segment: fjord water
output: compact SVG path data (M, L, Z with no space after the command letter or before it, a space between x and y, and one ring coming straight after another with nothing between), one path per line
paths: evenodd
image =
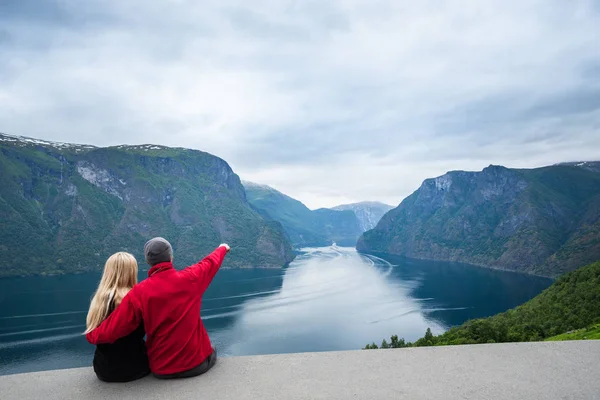
M551 284L549 279L458 264L361 255L351 248L328 247L304 250L290 266L284 269L221 269L204 297L202 315L205 325L220 356L332 350L359 349L369 342L378 341L393 334L412 340L423 335L428 326L436 333L472 318L488 316L511 308L528 300ZM90 365L94 349L82 335L89 300L99 280L99 273L61 276L0 279L0 374L85 366ZM140 271L140 280L145 277L146 271Z

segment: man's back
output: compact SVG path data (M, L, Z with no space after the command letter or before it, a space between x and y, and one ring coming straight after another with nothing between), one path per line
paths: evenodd
M167 375L189 370L201 364L213 352L209 338L200 318L201 298L220 266L227 252L227 248L221 246L200 262L181 271L175 271L172 262L158 263L148 271L148 278L132 289L114 313L97 328L87 335L89 341L94 344L99 343L112 342L135 328L135 323L143 320L147 338L146 342L151 370L156 374Z

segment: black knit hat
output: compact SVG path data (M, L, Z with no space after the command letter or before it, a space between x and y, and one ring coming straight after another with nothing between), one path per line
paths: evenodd
M161 237L156 237L145 243L144 249L144 253L146 262L151 266L164 262L168 262L172 261L173 256L173 252L171 244L165 239Z

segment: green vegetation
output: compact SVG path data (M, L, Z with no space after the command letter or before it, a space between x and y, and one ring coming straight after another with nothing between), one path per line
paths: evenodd
M266 218L280 222L295 247L318 246L328 246L334 242L340 245L349 246L355 246L356 242L362 231L356 215L351 209L342 211L327 209L310 210L302 203L270 187L249 182L244 182L248 201L262 215Z
M120 250L129 251L143 264L142 248L146 240L154 236L165 236L174 245L176 266L182 267L198 261L221 242L227 241L233 248L224 266L233 267L280 267L294 259L292 249L280 224L266 220L249 205L239 178L223 160L204 152L155 146L122 146L103 148L42 143L0 135L0 257L5 261L0 267L0 276L66 273L101 269L108 255Z
M394 348L420 346L516 342L549 340L596 339L600 338L600 282L600 261L564 275L539 295L522 305L492 317L468 321L461 326L455 327L440 335L434 337L429 328L424 336L413 343L407 342L392 335L391 343L383 342L381 348ZM364 348L371 349L380 347L373 343Z
M586 328L551 337L546 339L546 341L553 341L576 340L600 340L600 323Z
M414 258L457 261L488 267L512 270L546 276L555 277L600 258L600 162L558 165L528 170L510 169L493 165L480 172L452 171L441 177L424 181L420 188L384 216L375 229L365 232L358 242L357 249L361 251L402 255Z

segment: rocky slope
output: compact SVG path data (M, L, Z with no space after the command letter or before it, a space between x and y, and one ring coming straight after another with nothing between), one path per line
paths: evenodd
M528 170L491 166L480 172L453 171L434 179L426 179L419 189L409 196L396 208L386 214L374 229L364 233L357 245L359 251L389 253L424 259L459 261L488 267L512 270L548 276L557 276L600 258L600 162L563 164Z
M249 182L244 182L248 200L261 214L267 218L280 222L287 233L295 247L318 246L328 246L334 242L343 246L355 246L358 238L363 231L357 218L353 211L341 211L326 209L310 210L302 203L268 186Z
M0 256L4 261L0 267L0 276L70 272L100 269L109 254L119 250L131 251L143 264L142 249L146 239L159 235L166 237L174 245L176 265L183 266L197 261L221 242L229 242L233 249L225 265L231 267L280 267L293 259L291 246L279 223L265 220L247 202L245 192L238 177L222 159L200 151L149 145L101 148L43 141L0 134Z
M333 210L344 211L349 210L354 212L359 222L360 227L363 232L374 228L385 213L394 208L394 207L383 203L366 201L364 202L340 205L332 208Z

